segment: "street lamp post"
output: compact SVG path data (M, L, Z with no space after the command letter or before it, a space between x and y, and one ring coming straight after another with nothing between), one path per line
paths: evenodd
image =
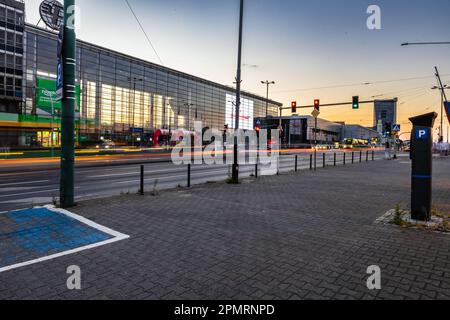
M439 136L440 134L440 141L443 141L444 136L443 132L444 118L444 105L445 101L444 96L444 90L446 90L450 89L447 85L443 85L442 87L435 86L430 89L434 90L438 90L437 89L441 91L441 118Z
M242 44L243 22L244 4L244 0L240 0L240 7L239 30L238 57L237 67L236 88L236 102L235 122L235 127L236 133L239 129L241 97L241 70L242 48ZM232 171L232 177L231 182L235 184L239 183L239 175L238 152L238 140L236 136L234 138L234 161Z
M132 137L132 147L136 146L135 145L135 127L134 129L135 123L135 110L136 98L135 100L136 92L136 81L143 82L143 79L141 78L133 77L128 77L129 82L133 81L133 95L132 114L132 133L131 131Z
M188 131L191 131L191 122L190 118L191 114L190 113L191 107L196 106L193 104L189 103L185 103L185 105L183 106L187 107L188 111Z
M61 149L60 201L61 207L66 208L75 206L74 193L74 175L75 153L74 147L75 143L75 105L76 101L75 92L76 58L76 52L75 17L75 0L64 0L64 25L63 30L64 34L62 50L63 78L63 96L62 100L61 131L62 140Z
M273 86L275 83L274 81L269 82L268 80L264 81L261 81L261 83L266 85L267 86L266 99L266 118L268 117L268 113L269 97L269 87L272 83Z

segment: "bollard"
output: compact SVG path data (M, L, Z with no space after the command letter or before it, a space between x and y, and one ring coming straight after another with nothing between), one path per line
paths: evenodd
M323 157L323 168L326 168L326 155L324 152Z
M314 156L314 171L318 170L317 169L317 151L315 151Z
M362 151L360 151L360 155L359 159L360 157L359 161L361 164L362 160Z
M140 170L140 192L139 190L140 195L144 195L144 165L141 165Z
M310 158L310 170L314 169L313 168L313 156L311 153Z
M258 163L256 163L255 166L255 177L257 180L258 176Z
M352 164L354 164L354 152L352 152Z
M367 149L366 156L366 162L370 161L369 160L369 152Z
M343 158L343 164L345 167L346 163L346 154L344 151Z
M296 155L295 158L295 172L298 172L298 155Z
M191 164L188 164L188 172L187 183L187 187L190 188L191 186Z
M335 152L334 155L334 167L336 167L337 156Z
M372 150L372 161L375 161L375 157L374 150Z

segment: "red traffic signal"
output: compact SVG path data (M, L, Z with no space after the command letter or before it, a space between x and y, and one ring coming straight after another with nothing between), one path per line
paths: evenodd
M297 103L298 102L294 101L291 103L292 113L296 113L297 109Z
M320 101L319 99L315 99L314 102L314 108L318 111L320 111Z

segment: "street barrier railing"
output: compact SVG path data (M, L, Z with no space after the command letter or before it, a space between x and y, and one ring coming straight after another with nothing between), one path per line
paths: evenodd
M229 175L229 165L219 165L210 167L203 165L196 165L188 164L185 168L187 175L185 181L173 180L180 175L169 177L160 177L156 178L149 175L145 176L145 169L144 165L140 165L140 174L138 194L143 195L145 192L145 182L157 180L160 184L172 185L166 189L176 188L176 185L181 186L185 185L189 188L196 184L215 181L224 181ZM320 156L317 151L303 156L298 154L292 155L280 155L278 161L277 170L268 174L272 175L291 172L298 172L302 170L307 170L314 171L318 170L317 161ZM342 152L322 153L322 168L335 167L341 165L345 166L347 163L347 155L351 154L353 164L355 161L355 151L340 151ZM241 165L240 175L244 178L253 177L258 180L262 175L268 175L267 171L267 166L258 163L251 165ZM374 150L370 151L366 149L366 162L382 159L384 158L376 156L383 153ZM359 151L359 162L363 163L363 151ZM180 167L180 171L183 172L183 167ZM169 184L169 178L172 179Z

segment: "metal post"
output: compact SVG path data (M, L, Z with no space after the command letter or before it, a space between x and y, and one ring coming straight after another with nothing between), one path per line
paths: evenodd
M258 163L256 163L255 166L255 177L257 180L258 176Z
M140 170L140 195L144 195L144 165L141 165Z
M326 155L327 154L323 153L323 168L326 168Z
M240 115L241 95L241 69L242 47L243 21L244 0L240 0L240 8L239 31L238 56L237 70L236 85L236 103L235 122L236 120L235 129L236 131L239 130ZM237 136L234 139L234 161L232 171L232 177L231 181L236 184L239 183L239 174L238 153L238 149Z
M310 158L310 170L314 169L313 168L313 156L311 153Z
M334 167L336 167L337 157L336 153L334 153Z
M191 164L188 164L188 170L187 183L187 187L190 188L191 186Z
M74 151L75 139L75 106L76 100L75 91L76 57L76 45L75 26L68 23L74 23L75 7L75 0L64 0L64 35L62 53L63 77L63 92L61 120L61 159L60 192L60 201L61 207L66 208L75 206L74 197L74 171L75 155Z
M295 172L298 172L298 155L296 155L295 158Z
M318 170L317 169L317 150L315 150L314 155L314 171Z
M366 154L366 162L370 161L369 160L369 152L367 149Z
M354 152L352 152L352 164L354 164Z
M373 149L372 152L372 161L375 161L375 154Z
M346 163L346 154L344 151L343 158L343 164L345 167Z
M362 163L362 151L360 151L360 157L359 162Z

